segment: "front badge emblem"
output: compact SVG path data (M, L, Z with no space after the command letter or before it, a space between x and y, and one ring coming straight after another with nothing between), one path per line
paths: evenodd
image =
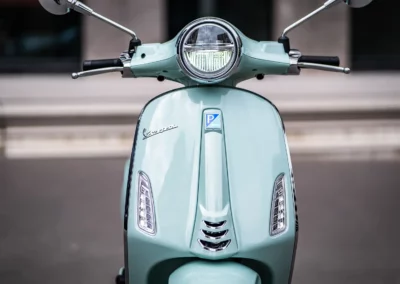
M143 140L144 140L158 134L174 129L179 127L174 124L171 125L157 130L152 131L148 131L145 127L143 130Z
M218 113L210 113L205 115L205 129L221 129L221 115Z

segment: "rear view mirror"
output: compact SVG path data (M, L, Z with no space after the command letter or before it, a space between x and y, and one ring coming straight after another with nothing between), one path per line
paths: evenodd
M69 11L68 5L65 2L65 0L39 0L40 3L43 7L46 10L50 13L56 15L63 15L68 13Z
M353 8L361 8L370 4L373 0L344 0L344 2L348 5Z

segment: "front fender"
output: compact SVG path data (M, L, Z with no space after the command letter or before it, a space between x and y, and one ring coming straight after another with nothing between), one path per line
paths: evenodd
M169 284L221 284L262 284L259 275L254 271L247 267L236 262L228 261L214 262L208 261L196 260L180 267L171 274L169 278Z

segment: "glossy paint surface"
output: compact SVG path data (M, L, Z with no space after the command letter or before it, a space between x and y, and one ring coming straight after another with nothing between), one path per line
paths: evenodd
M239 51L240 57L237 67L230 77L218 83L219 85L232 87L243 81L253 78L258 74L271 75L280 75L287 74L290 64L289 55L285 52L282 44L274 41L259 41L253 40L245 36L242 32L232 25L228 23L235 30L241 41L242 45ZM199 84L207 84L205 85L216 84L205 80L199 80L195 81L189 78L185 72L180 67L178 63L178 51L177 47L181 37L181 33L169 41L164 43L144 44L138 47L136 52L133 56L131 62L131 70L135 77L157 77L161 76L167 79L181 83L186 86L195 86ZM203 19L207 22L207 17Z
M261 284L261 280L255 272L247 267L234 262L218 262L194 261L177 269L170 277L168 284L201 284L208 283L231 284Z
M132 171L128 178L130 182L128 215L127 222L127 258L129 262L129 276L132 283L167 283L169 275L180 266L194 258L200 258L212 260L231 257L244 259L242 263L257 271L264 283L288 283L296 234L294 205L290 174L290 169L282 121L275 107L262 97L244 90L221 87L199 87L176 90L158 97L150 102L145 108L138 124L136 143L134 150ZM140 230L137 225L137 172L141 170L147 173L151 181L154 199L157 228L157 233L154 237ZM203 249L198 242L199 227L203 218L220 218L227 217L232 243L222 252L211 252ZM272 191L275 179L281 173L285 173L287 214L287 230L280 235L271 237L269 232ZM208 111L221 113L222 119L221 129L209 132L206 128L204 118ZM150 132L157 134L147 138L142 134ZM177 127L168 129L172 125Z

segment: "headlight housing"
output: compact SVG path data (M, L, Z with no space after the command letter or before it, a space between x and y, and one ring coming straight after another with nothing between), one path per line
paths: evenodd
M211 18L202 18L191 23L184 29L178 43L178 62L183 71L193 80L203 83L214 83L222 81L229 77L236 68L239 62L241 51L241 44L240 37L231 25L219 19Z

